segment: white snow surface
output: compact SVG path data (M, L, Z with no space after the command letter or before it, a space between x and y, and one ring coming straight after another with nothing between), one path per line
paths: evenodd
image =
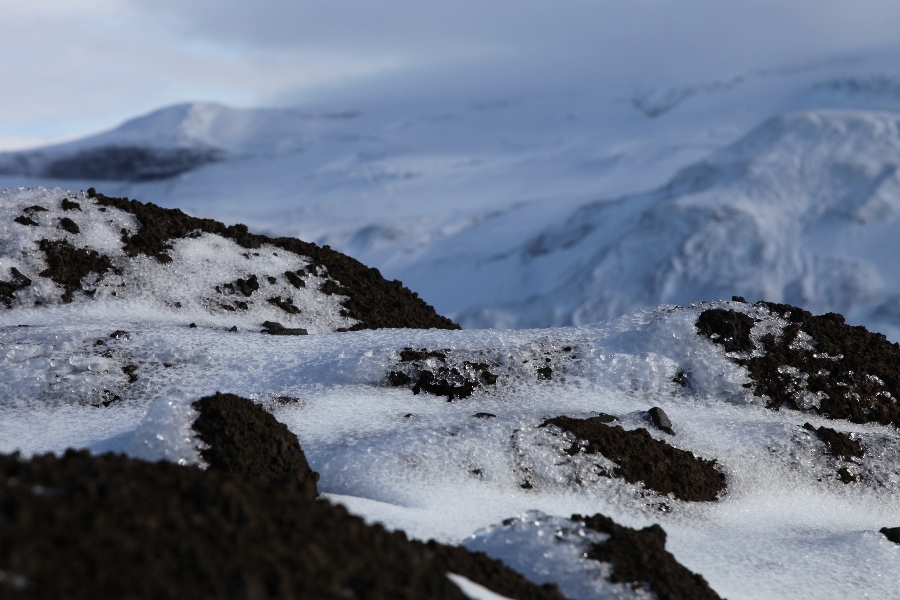
M410 95L387 102L354 96L328 105L249 110L198 102L165 108L98 136L26 153L30 162L44 164L98 148L133 147L160 150L213 150L217 159L172 178L152 181L61 181L15 171L20 154L0 155L0 187L37 186L97 189L105 194L133 197L223 221L247 223L252 230L326 243L399 280L466 328L516 328L582 324L618 316L646 306L728 298L737 293L751 300L785 301L817 312L834 311L900 340L900 281L895 263L900 154L897 119L900 108L900 47L890 47L700 80L647 82L631 88L585 78L569 87L543 90L511 88L485 95L477 89L461 89L451 97Z
M129 453L140 458L200 464L190 402L217 391L239 394L262 404L297 435L326 500L346 505L352 511L418 538L465 545L503 559L535 582L556 581L571 598L635 598L648 594L605 581L606 566L583 560L585 544L594 537L570 516L602 513L631 528L660 524L668 534L667 548L684 566L702 575L723 598L803 598L892 597L900 587L900 549L877 530L900 525L900 435L894 427L833 421L795 410L770 411L744 386L748 376L718 346L696 334L695 322L702 310L716 306L757 314L751 305L730 302L649 308L591 325L529 330L388 330L334 333L322 326L309 336L275 338L245 327L231 333L198 302L168 310L155 293L136 294L125 303L98 295L90 300L0 310L0 452L59 453L69 447ZM617 415L626 429L648 427L652 436L717 463L727 477L728 489L715 503L687 503L602 475L589 455L564 453L572 439L554 427L537 426L555 416L588 417L600 412ZM472 396L454 401L388 384L388 373L396 368L406 347L440 350L453 362L486 362L499 375L497 385L478 388ZM803 425L806 421L851 433L868 448L864 459L840 464ZM677 433L671 437L648 425L647 409L663 407ZM134 277L151 282L156 265L136 262ZM536 370L549 357L554 367L552 381L538 380ZM843 464L859 478L845 486L835 472ZM680 370L690 373L690 387L671 381ZM754 334L783 325L770 317ZM134 383L121 369L135 364ZM284 405L275 399L287 396L298 400ZM111 392L121 398L103 407Z

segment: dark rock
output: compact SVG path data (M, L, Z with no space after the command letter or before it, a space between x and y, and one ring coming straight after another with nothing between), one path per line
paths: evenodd
M47 211L49 210L44 207L37 205L33 205L24 209L24 212L28 213L39 212L49 212Z
M645 583L649 584L650 590L659 600L715 600L720 598L701 575L693 573L682 565L665 549L666 532L657 524L638 530L622 526L602 514L585 517L575 514L571 518L576 521L584 521L587 527L609 535L609 539L592 547L588 554L589 558L612 564L613 569L610 581L640 587Z
M74 221L67 217L60 218L59 226L66 231L73 234L77 234L80 233L80 228Z
M10 267L10 272L12 279L9 281L0 281L0 299L9 309L15 297L15 292L30 286L33 282L14 267Z
M75 202L71 201L67 198L62 199L62 206L63 210L68 211L73 210L77 210L82 211L80 203Z
M755 321L749 316L731 309L710 309L701 313L696 324L699 332L719 344L723 345L726 352L750 352L756 348L750 337L751 331Z
M87 149L54 160L47 165L39 175L47 177L61 179L149 181L169 178L221 159L224 155L223 151L213 148L157 148L125 145L127 146L105 146Z
M285 276L292 285L297 288L305 288L306 284L305 280L300 276L299 271L297 272L286 271L284 274Z
M245 279L237 279L235 283L237 287L245 297L250 297L254 291L259 290L259 284L257 276L255 274Z
M279 296L267 298L267 302L276 306L289 314L301 314L301 309L293 305L293 299L289 297L285 299L283 299Z
M895 527L891 528L885 527L879 531L888 538L887 539L897 544L900 544L900 527Z
M537 369L537 378L540 380L551 380L552 376L552 368L549 366L545 366Z
M272 335L284 335L289 336L304 335L308 334L307 330L302 328L286 328L281 324L277 322L265 321L262 326L265 328L260 332Z
M483 412L479 412L475 414L474 413L474 418L484 419L491 418L496 418L497 415L491 413Z
M824 426L816 428L816 427L807 422L803 427L808 430L815 433L825 444L829 453L836 457L848 460L855 457L861 459L864 455L864 450L858 440L852 439L849 435Z
M438 351L430 351L424 348L418 351L408 347L400 352L400 362L422 361L432 357L444 362L446 359L446 354Z
M612 474L630 483L643 482L645 487L664 495L671 493L678 499L688 501L714 501L726 488L726 476L715 468L716 462L696 457L693 453L676 448L662 441L652 438L646 429L626 430L619 426L607 426L601 417L582 419L560 416L543 422L540 427L554 425L565 431L572 433L577 439L566 451L570 456L582 452L589 454L599 453L617 464Z
M461 385L454 385L444 378L438 380L430 371L420 371L419 378L412 390L414 394L418 394L422 391L439 396L446 396L449 402L458 398L460 399L469 397L473 392L475 387L473 383L467 380L463 381Z
M130 335L127 331L121 330L116 330L109 335L110 338L119 339L126 339L130 337Z
M61 297L64 303L71 303L73 299L72 292L83 289L80 281L91 272L103 276L107 271L120 272L114 266L109 258L94 251L74 247L64 240L56 241L41 239L38 247L44 252L48 266L39 276L48 277L65 289Z
M196 323L190 323L189 326L189 328L197 328L197 327Z
M406 374L402 372L395 371L391 371L388 376L388 378L392 386L397 387L405 386L411 383L413 379Z
M138 367L135 365L132 364L122 367L122 371L129 377L129 383L133 383L133 382L137 381L138 377L136 374Z
M653 407L649 409L648 413L653 423L657 428L666 433L672 435L676 435L671 422L664 411L658 407Z
M40 224L29 217L23 215L15 218L14 221L22 225L29 226L37 226Z

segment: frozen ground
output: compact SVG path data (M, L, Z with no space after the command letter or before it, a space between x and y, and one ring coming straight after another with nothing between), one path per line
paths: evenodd
M483 97L477 89L463 89L449 97L411 95L393 103L354 98L296 109L237 110L207 103L169 107L96 137L38 151L0 156L0 187L44 185L87 189L178 207L195 215L248 224L256 232L292 235L335 247L409 285L440 311L470 328L568 325L615 317L641 307L743 295L749 300L785 301L817 311L835 310L896 338L898 279L890 257L896 235L897 166L900 160L896 113L900 105L900 72L896 70L898 48L883 48L701 80L673 81L635 87L585 80L576 86L542 91L515 87Z
M38 453L75 447L190 463L200 461L190 428L192 400L219 391L242 395L265 405L298 436L326 498L415 537L457 543L501 557L538 581L559 581L572 598L615 597L628 591L602 582L592 566L578 557L586 535L568 516L601 512L632 528L659 523L668 534L667 548L688 568L704 576L716 592L727 598L808 598L889 597L900 588L900 549L877 530L900 525L900 463L897 458L900 436L894 426L836 421L793 409L770 410L747 387L747 372L730 360L720 346L697 334L695 323L702 311L716 306L755 315L756 307L736 302L645 309L608 321L575 327L497 331L387 330L316 334L294 337L267 336L247 322L231 332L202 306L200 290L183 287L181 312L172 311L169 297L142 293L124 302L114 297L76 295L74 302L0 309L0 452ZM564 453L572 439L554 427L537 427L547 419L561 415L584 418L603 412L617 417L624 429L648 428L652 436L716 462L727 478L727 490L714 502L684 502L602 474L602 460ZM441 351L450 365L485 363L498 381L454 400L390 385L390 373L402 368L401 352L408 348ZM864 458L843 461L826 453L824 443L801 426L808 422L851 434L867 448ZM662 407L674 424L674 437L653 428L645 412L653 406ZM784 322L769 318L754 335L784 327ZM844 464L857 479L843 484L835 469ZM138 265L137 273L153 282L161 275ZM97 401L106 390L121 398L104 406ZM423 363L438 368L441 358L426 357ZM672 381L687 372L687 387ZM549 380L537 369L552 366Z

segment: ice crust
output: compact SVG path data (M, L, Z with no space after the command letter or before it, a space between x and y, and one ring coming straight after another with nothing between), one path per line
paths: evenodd
M586 557L592 545L608 540L608 534L596 532L571 519L550 516L538 511L530 511L473 533L462 545L473 551L482 551L520 572L529 574L529 579L535 583L557 583L561 592L571 600L649 600L656 597L642 589L633 589L629 586L609 583L612 566Z
M667 548L687 567L703 575L720 595L731 598L889 596L900 587L900 550L876 531L900 522L897 430L888 427L835 422L794 410L771 411L745 387L746 374L724 355L722 348L696 333L695 323L702 310L715 307L751 312L756 308L735 301L683 307L665 306L639 311L608 322L557 329L505 331L382 330L289 337L268 336L246 328L232 334L196 304L176 314L151 305L137 314L112 301L0 310L0 451L59 452L70 446L126 452L145 458L198 463L198 448L188 429L193 418L188 402L219 391L243 395L266 406L297 435L327 499L347 505L353 511L422 539L499 545L504 535L529 537L541 528L535 521L558 523L573 514L603 513L632 528L658 523L668 532ZM716 462L729 479L725 496L711 505L686 503L598 474L591 457L563 453L572 441L555 428L536 426L554 416L588 417L599 412L614 414L625 428L647 427L652 436ZM478 388L471 397L454 401L389 385L387 374L398 367L401 351L406 347L446 351L455 360L485 361L498 376L497 385ZM801 426L807 421L851 433L868 448L865 457L848 464L826 454L823 444ZM650 426L646 411L653 406L664 408L678 432L671 437ZM537 379L535 369L549 355L555 366L551 381ZM860 480L844 486L834 474L838 465L846 465ZM532 562L523 574L536 579L550 567ZM121 397L107 406L96 406L106 390ZM131 383L121 367L134 364L137 379ZM688 374L687 388L672 381L680 371ZM581 574L566 585L587 589ZM283 406L274 400L283 395L299 400ZM499 525L511 517L519 520L518 528ZM521 516L536 509L548 517ZM129 334L110 339L115 329Z

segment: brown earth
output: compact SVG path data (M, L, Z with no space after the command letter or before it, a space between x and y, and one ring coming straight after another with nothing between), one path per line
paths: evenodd
M101 275L108 271L117 271L108 257L91 250L76 248L64 240L54 241L44 239L39 242L39 247L45 255L48 267L39 274L43 277L48 277L63 287L62 301L69 303L73 300L72 292L82 290L90 294L92 290L85 290L82 286L82 279L90 273Z
M284 424L279 422L268 412L250 400L231 394L218 393L202 398L191 405L200 413L192 427L207 447L201 450L201 455L210 470L228 472L244 477L272 481L284 479L303 482L313 498L317 495L316 484L319 475L311 470L296 436Z
M768 334L761 338L763 355L756 357L731 357L733 361L747 368L756 396L765 397L767 407L777 410L784 406L797 409L796 393L804 389L822 395L819 407L812 406L805 409L831 419L844 419L861 424L873 422L900 427L900 344L889 342L883 334L870 332L865 327L847 325L843 316L833 313L817 316L797 307L784 304L761 302L755 304L788 321L780 337ZM698 331L724 347L727 352L749 352L757 348L749 335L755 319L735 310L712 309L702 312L697 322ZM812 350L798 343L801 332L811 337Z
M596 531L609 534L609 539L593 546L587 557L613 564L611 582L624 583L640 588L649 583L649 589L661 600L715 600L719 598L701 575L693 573L679 563L665 548L666 532L657 524L638 530L619 525L609 518L598 513L590 517L572 516L572 520L585 522L587 526Z
M228 226L213 220L192 217L177 209L164 209L154 204L121 198L108 197L90 188L87 195L100 205L113 207L134 215L140 224L140 230L132 236L123 235L124 251L130 255L144 254L155 257L163 264L172 260L167 253L172 240L183 238L196 231L215 234L234 241L245 249L256 249L265 243L310 259L315 270L322 267L333 281L326 282L322 292L346 295L347 299L341 303L348 316L359 322L350 329L407 328L460 329L451 320L437 314L435 310L397 280L389 281L383 278L377 269L367 267L358 261L330 248L288 237L275 238L249 233L245 225L239 224Z
M697 457L691 452L678 449L662 441L654 439L646 429L627 430L617 425L607 425L608 415L579 419L561 416L545 421L540 427L554 425L578 438L566 451L570 456L583 452L587 454L601 454L617 464L611 475L632 483L642 482L645 487L664 495L671 493L678 499L688 501L714 501L726 488L726 476L715 468L715 462Z

